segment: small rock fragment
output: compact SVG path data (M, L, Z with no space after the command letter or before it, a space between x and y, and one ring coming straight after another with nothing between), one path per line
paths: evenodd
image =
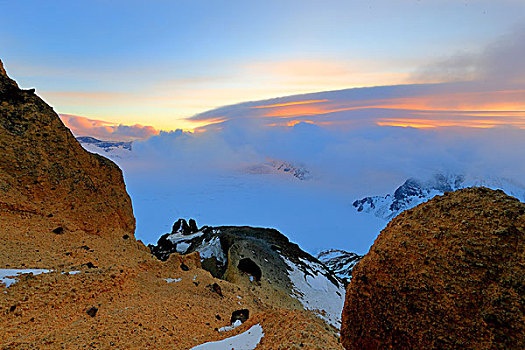
M92 307L90 308L85 312L90 316L93 317L95 317L98 311L98 308L96 307Z

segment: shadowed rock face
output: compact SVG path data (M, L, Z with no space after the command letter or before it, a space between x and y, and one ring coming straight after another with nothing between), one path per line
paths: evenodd
M472 188L448 193L400 214L383 230L369 252L356 267L347 292L342 322L341 338L346 349L422 348L474 348L478 349L499 348L514 349L525 348L525 323L524 318L525 288L525 204L500 192L482 188Z
M29 229L32 236L21 243L29 251L31 245L44 244L47 238L60 234L64 241L70 238L73 232L81 232L105 238L119 239L125 234L133 236L135 223L130 199L126 191L121 171L113 162L103 157L85 151L50 106L34 94L34 89L22 91L14 81L9 78L0 63L0 155L0 216L4 230L0 235L0 242L4 239L10 244L22 235L14 237L2 237L10 227L11 223Z

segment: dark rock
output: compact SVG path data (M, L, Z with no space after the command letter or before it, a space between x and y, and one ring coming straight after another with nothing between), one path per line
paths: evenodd
M188 224L190 232L193 233L198 232L199 230L197 226L196 221L194 219L190 219Z
M221 320L221 316L217 314L216 316L215 316L217 320Z
M126 234L121 237L125 240L129 239L129 235Z
M91 269L94 268L99 268L91 262L87 262L89 263L82 264L82 266L86 266L86 267Z
M182 263L181 262L180 268L184 271L189 271L189 268L186 264Z
M230 321L232 325L235 321L240 320L242 324L243 323L248 320L249 316L249 310L247 309L240 309L242 310L237 310L232 313L231 319Z
M218 283L214 283L211 285L211 289L213 293L214 292L218 294L219 296L223 297L222 291L220 285Z
M53 233L58 234L63 234L64 232L64 228L62 227L58 227L54 229L53 228Z
M96 307L92 307L90 308L85 312L90 316L93 317L95 317L98 311L98 308Z

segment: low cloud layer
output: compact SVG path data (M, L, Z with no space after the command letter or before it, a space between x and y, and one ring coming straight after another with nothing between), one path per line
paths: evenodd
M69 129L77 136L91 136L102 140L123 141L143 140L153 135L159 134L158 132L153 126L144 126L139 124L131 125L126 125L92 119L80 116L65 114L60 114L60 118Z
M437 173L450 174L461 174L480 179L505 178L518 185L525 185L525 130L514 127L477 128L455 127L444 127L425 129L372 125L364 125L349 129L329 128L308 123L299 123L290 127L262 127L257 120L238 119L222 123L221 127L198 133L164 132L134 144L133 158L116 160L124 171L128 189L132 197L137 221L137 236L148 242L155 242L179 217L194 218L202 225L245 225L277 228L308 251L315 253L322 249L337 248L366 253L385 222L372 216L357 213L351 205L354 200L367 196L391 193L409 177L425 179ZM253 171L263 164L267 164L269 159L284 161L307 169L312 178L302 181L288 174Z

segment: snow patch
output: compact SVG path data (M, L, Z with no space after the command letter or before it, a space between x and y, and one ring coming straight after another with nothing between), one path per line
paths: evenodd
M312 262L302 260L302 262L308 266L311 274L304 273L296 264L284 257L282 257L291 270L289 276L294 288L293 296L300 301L305 309L313 311L321 318L333 326L339 329L341 325L340 317L344 304L345 289L332 283L323 273L325 269L322 265Z
M230 331L238 327L242 324L241 320L236 320L232 325L219 328L218 331L221 332Z
M170 235L166 238L174 244L176 244L180 242L185 242L193 239L194 238L202 236L204 233L201 231L188 235L184 235L181 233L176 233Z
M163 279L168 283L180 282L181 280L181 278L165 278L167 279Z
M200 253L201 259L214 257L223 264L227 263L226 262L226 257L223 252L219 237L215 236L208 242L203 242L201 246L195 250Z
M257 346L264 335L262 327L258 323L246 331L235 336L218 341L210 342L205 343L194 347L189 350L224 350L228 349L241 350L254 350Z
M73 275L83 272L81 271L64 271L66 272L62 272L62 274Z
M191 244L186 242L178 242L176 246L176 251L181 254L185 254L188 249L189 248Z
M42 269L0 269L0 283L4 283L7 288L16 283L20 275L24 274L28 274L37 275L43 273L48 273L54 270Z

